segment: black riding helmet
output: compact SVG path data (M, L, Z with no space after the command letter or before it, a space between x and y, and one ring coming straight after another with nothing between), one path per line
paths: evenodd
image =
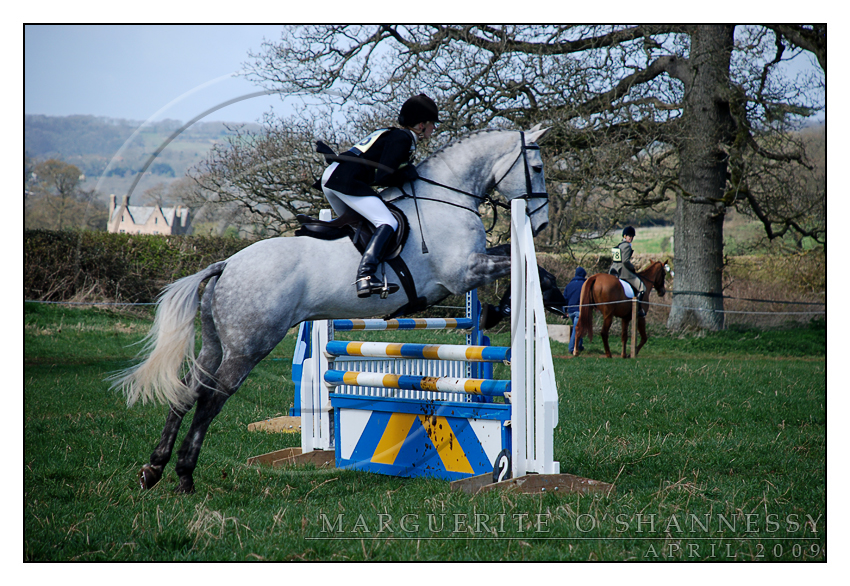
M623 231L622 235L623 237L630 236L634 238L636 234L635 230L632 226L627 226Z
M438 115L438 109L434 101L425 94L419 94L408 99L401 108L398 118L398 123L402 126L410 128L422 122L429 122L427 121L439 122Z

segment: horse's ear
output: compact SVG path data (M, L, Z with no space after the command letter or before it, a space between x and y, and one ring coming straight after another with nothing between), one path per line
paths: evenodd
M538 123L528 131L526 133L527 137L526 138L526 143L538 143L549 131L552 127L545 128L541 128L542 124Z

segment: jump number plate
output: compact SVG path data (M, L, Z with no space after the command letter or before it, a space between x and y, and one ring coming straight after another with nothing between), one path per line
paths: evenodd
M511 452L507 449L503 449L498 455L494 463L493 478L493 482L495 483L510 479L512 476Z

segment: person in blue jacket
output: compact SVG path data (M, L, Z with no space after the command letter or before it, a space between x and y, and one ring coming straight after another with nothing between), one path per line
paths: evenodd
M576 327L578 323L580 308L580 296L582 287L586 280L587 273L585 269L579 266L576 269L574 278L568 283L564 291L564 296L567 301L567 312L570 317L572 324L569 346L570 353L574 354L576 343L578 343L578 351L584 351L581 337L576 342Z
M327 200L339 217L351 208L372 224L376 229L361 259L355 282L357 296L363 298L382 292L383 284L375 275L386 249L398 227L397 221L372 186L392 187L401 185L418 177L415 167L409 160L419 140L430 138L439 122L438 109L433 100L423 93L408 99L401 108L398 118L399 128L382 128L375 131L340 156L332 156L333 161L324 171L320 183ZM398 285L392 284L391 289L398 290Z

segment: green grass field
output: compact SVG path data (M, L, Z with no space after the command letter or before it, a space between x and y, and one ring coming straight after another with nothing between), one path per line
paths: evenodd
M552 342L560 400L560 423L555 432L555 451L563 472L616 484L616 492L608 496L487 494L475 496L450 491L448 482L429 479L402 479L334 469L247 467L248 457L301 443L297 435L246 431L249 423L286 413L293 400L290 365L294 342L291 336L260 364L210 427L195 475L196 495L176 495L172 460L160 485L143 493L135 477L160 436L166 407L151 404L127 409L121 396L109 390L103 377L128 364L152 321L148 315L25 304L24 501L24 559L28 561L373 560L425 561L524 560L826 560L826 329L823 320L793 331L734 330L685 339L655 332L637 360L602 359L600 338L594 338L583 357L568 359L566 345ZM405 335L404 340L464 343L460 334L416 332ZM498 334L492 343L507 345L506 334Z

